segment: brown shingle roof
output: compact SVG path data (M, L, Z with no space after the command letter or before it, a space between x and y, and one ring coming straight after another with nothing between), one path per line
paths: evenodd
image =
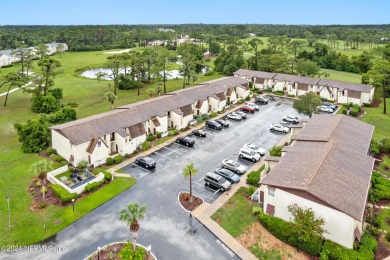
M156 118L158 117L152 117L151 119L155 127L159 127L161 125L158 119Z
M298 81L297 88L299 90L308 91L308 89L309 85L304 83L299 83Z
M263 159L266 161L274 161L279 162L281 159L281 157L275 156L268 156Z
M217 93L216 96L220 99L218 100L222 101L226 100L226 96L224 92L219 92L221 93Z
M196 104L195 108L200 109L202 107L203 103L203 101L202 100L198 100Z
M95 138L91 140L89 145L88 146L86 150L89 154L92 154L100 138L101 137L95 137ZM108 148L107 144L102 140L102 143Z
M355 98L360 99L361 97L361 91L352 90L348 90L348 97L353 98Z
M230 87L235 87L241 84L248 84L248 80L235 77L229 77L218 80L209 81L197 86L169 93L169 94L119 107L112 111L92 116L67 123L51 127L51 129L56 130L68 139L72 144L77 145L91 140L96 136L101 136L116 132L124 137L128 135L125 129L133 125L144 122L155 116L162 117L167 116L167 111L173 111L179 114L184 114L179 108L192 104L200 100L207 100L207 97L226 91Z
M310 85L317 85L317 84L319 81L319 79L315 78L311 78L307 77L299 76L284 74L278 74L272 78L278 81L287 81L291 83L295 82L300 83L302 83Z
M183 113L183 116L187 116L193 114L192 104L191 106L191 104L187 105L186 105L180 108L180 109Z
M359 91L368 93L372 90L373 86L371 85L355 83L338 81L334 80L325 79L321 79L318 83L319 86L328 86L334 88L338 88L338 91L341 91L345 89Z
M226 96L230 97L232 95L233 89L232 87L229 87L226 93Z
M146 134L145 127L143 123L138 123L138 124L130 126L129 129L130 135L132 139L140 136Z
M253 77L267 79L271 79L277 74L275 73L259 71L250 70L244 69L240 69L235 72L234 71L234 75L241 76L247 76L251 78Z
M373 131L373 126L344 115L315 115L292 140L298 140L287 152L279 163L262 179L261 183L276 187L295 189L304 191L337 209L358 220L362 221L368 194L374 159L367 155Z

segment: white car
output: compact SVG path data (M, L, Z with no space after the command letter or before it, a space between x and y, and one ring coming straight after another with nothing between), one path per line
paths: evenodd
M242 119L242 118L239 114L233 113L231 113L227 115L227 118L233 120L237 121L241 121Z
M284 121L291 122L295 124L299 123L299 121L298 117L292 116L284 116L283 119Z
M250 107L256 110L257 111L259 111L260 107L254 103L250 102L245 104L247 105L246 106Z
M270 131L272 132L276 131L284 133L286 133L290 132L290 129L286 127L279 124L273 124L275 125L271 125Z
M332 113L335 111L330 107L323 105L319 107L319 110L323 112Z
M244 112L240 111L236 111L233 113L235 113L242 117L242 119L246 119L247 118L247 114Z
M252 144L246 143L248 144L244 144L244 148L250 149L257 153L258 153L262 156L264 156L266 152L266 150L260 147L255 145L256 144Z
M260 158L260 154L256 153L252 150L251 149L241 148L238 153L239 157L239 158L243 159L244 158L252 161L255 162L259 161L261 157Z
M244 174L247 170L245 166L233 160L229 159L226 159L222 161L222 168L225 168L233 171L239 174Z

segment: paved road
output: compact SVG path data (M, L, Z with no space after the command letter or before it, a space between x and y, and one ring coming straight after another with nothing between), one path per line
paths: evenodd
M119 212L128 203L136 201L149 205L146 219L140 222L141 226L138 242L146 246L152 244L152 250L158 259L239 259L221 246L218 239L201 224L197 220L190 218L189 214L182 210L177 201L177 196L180 191L189 189L189 181L183 178L181 171L188 163L194 162L199 171L194 179L193 192L202 197L208 202L212 203L222 192L206 189L202 179L207 172L216 168L224 158L238 159L237 153L244 143L254 143L268 150L281 139L282 135L268 132L270 124L279 121L285 115L296 115L295 111L291 106L291 101L277 101L261 107L259 112L257 112L241 122L230 121L230 128L217 132L207 130L208 134L207 139L196 139L196 147L192 149L181 146L175 143L151 155L158 163L156 171L151 172L147 171L131 164L122 169L137 178L137 184L133 187L86 215L51 239L48 243L65 249L59 252L20 252L16 254L0 256L1 259L82 259L94 251L99 246L103 246L111 242L128 240L131 236L125 223L118 220ZM241 161L249 166L251 162Z

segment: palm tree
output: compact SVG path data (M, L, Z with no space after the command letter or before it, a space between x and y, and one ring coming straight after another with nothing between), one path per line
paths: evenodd
M111 109L113 109L113 106L115 101L117 97L114 93L110 92L106 92L108 93L104 93L106 94L104 95L109 103L110 103Z
M138 232L140 228L139 222L137 221L144 219L144 218L146 214L147 208L146 204L140 205L137 201L127 205L127 209L122 209L120 212L120 220L128 221L127 222L127 226L128 224L131 233L132 233L133 245L133 249L135 252L135 244L138 237Z
M156 88L156 90L159 97L160 95L163 87L163 83L162 82L158 82L155 84Z
M183 169L183 173L185 180L188 176L190 179L190 203L192 203L192 176L196 174L198 171L199 170L194 167L194 163L192 163L188 165Z

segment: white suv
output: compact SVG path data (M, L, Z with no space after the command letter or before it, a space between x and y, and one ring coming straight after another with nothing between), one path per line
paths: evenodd
M239 157L239 158L243 159L244 158L252 161L255 162L259 161L261 156L259 155L261 154L257 153L250 149L245 148L241 148L238 153Z
M257 111L259 111L260 107L254 103L250 102L248 103L245 104L245 105L254 109Z
M262 148L254 144L251 144L247 143L246 145L245 143L243 148L251 149L252 150L257 153L258 153L262 156L264 156L266 152L265 149Z
M273 124L275 125L271 125L270 131L272 132L276 131L286 133L290 132L290 129L286 127L279 124Z

